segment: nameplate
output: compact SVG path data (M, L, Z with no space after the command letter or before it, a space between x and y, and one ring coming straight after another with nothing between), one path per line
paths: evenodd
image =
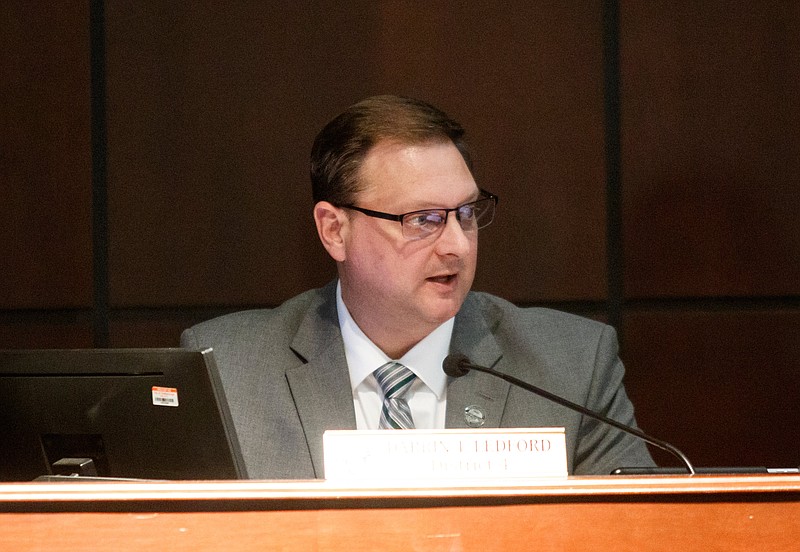
M353 431L336 430L323 433L325 480L355 484L385 485L398 484L424 484L461 481L476 484L496 481L547 478L566 478L568 474L564 428L534 428L528 429L505 428L499 429L401 430Z

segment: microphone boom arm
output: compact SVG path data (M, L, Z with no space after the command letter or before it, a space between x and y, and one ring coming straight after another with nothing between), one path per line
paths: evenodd
M554 402L612 426L626 433L630 434L674 455L682 461L691 476L696 474L695 469L685 454L676 447L666 442L650 436L639 430L607 417L580 405L525 382L513 376L488 368L470 363L465 359L458 363L458 368L473 370L496 376L512 384L520 387Z

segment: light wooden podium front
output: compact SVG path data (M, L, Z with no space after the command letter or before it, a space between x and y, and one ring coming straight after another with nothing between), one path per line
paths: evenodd
M678 476L571 478L522 486L504 487L348 488L324 482L299 481L277 482L261 481L166 483L44 483L0 484L0 550L118 551L287 550L316 551L443 551L602 550L646 552L654 550L763 551L800 549L800 476L755 475L751 476Z

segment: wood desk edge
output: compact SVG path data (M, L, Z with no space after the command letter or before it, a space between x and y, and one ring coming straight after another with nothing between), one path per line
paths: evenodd
M761 493L779 493L793 495L800 502L800 475L743 475L731 476L709 475L681 476L634 476L575 477L480 484L468 482L443 485L383 486L351 485L320 480L298 481L291 480L273 481L230 481L145 482L131 481L99 482L52 482L0 483L0 503L55 501L69 502L100 501L211 501L226 500L271 501L353 499L495 498L528 497L561 497L595 499L602 497L631 498L643 495L666 498L670 495Z

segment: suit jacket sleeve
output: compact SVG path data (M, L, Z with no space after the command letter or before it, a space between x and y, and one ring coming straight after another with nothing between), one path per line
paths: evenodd
M471 293L457 317L451 351L465 354L474 362L511 375L625 424L635 426L634 410L623 386L624 368L618 356L616 333L610 326L570 314L539 308L520 308L499 298L484 293ZM644 442L611 426L595 420L489 375L473 372L451 382L448 388L448 427L465 427L464 409L475 406L487 415L485 427L564 427L566 431L569 473L574 474L607 474L620 466L650 466L655 465Z
M581 422L575 454L574 474L608 474L616 468L626 466L642 467L655 465L643 441L607 424L584 416ZM633 405L628 397L623 384L624 370L623 365L618 355L618 347L615 330L609 326L604 326L599 337L593 373L588 392L587 406L594 411L632 427L636 427Z
M289 300L278 308L246 311L226 315L197 325L185 331L182 337L182 346L192 348L212 347L249 476L254 479L308 479L324 477L323 434L326 429L355 429L356 425L352 394L335 305L335 282L323 288L309 291Z

